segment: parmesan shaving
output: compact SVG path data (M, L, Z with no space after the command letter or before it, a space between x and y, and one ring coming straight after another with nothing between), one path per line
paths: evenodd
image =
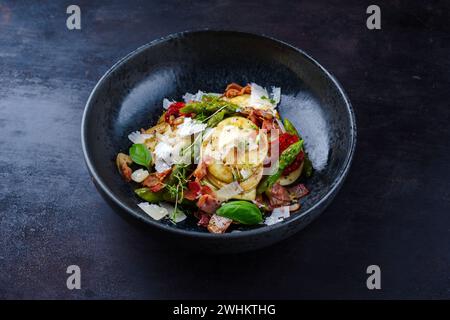
M183 94L183 99L185 102L186 103L193 101L201 101L203 96L206 94L202 91L200 90L195 94L194 94L187 92L184 96Z
M281 97L281 89L280 87L276 87L272 86L271 89L271 97L275 104L276 105L280 103Z
M164 160L168 160L171 156L172 150L172 146L167 143L163 141L160 141L156 146L154 152L157 158Z
M267 217L264 222L267 225L272 225L278 223L282 221L290 216L289 206L285 206L281 207L278 207L273 210L271 216Z
M197 120L193 120L192 118L187 117L186 119L185 117L183 123L178 126L177 129L177 134L182 137L189 136L191 135L205 130L207 126L207 124L203 123L202 122Z
M151 217L156 220L160 220L166 216L168 215L168 210L159 206L154 204L150 204L147 202L143 202L138 204L139 207L147 214Z
M135 144L141 144L145 143L146 140L152 137L152 135L150 134L143 134L138 131L134 131L136 132L133 132L128 135L129 140L130 140Z
M139 183L143 181L149 176L149 172L147 170L141 169L137 169L139 170L134 171L131 176L131 179L136 182Z
M241 169L240 172L241 175L244 180L245 180L250 177L253 173L251 170L245 169Z
M182 97L185 103L192 102L192 101L196 102L202 101L203 96L206 95L216 96L220 96L222 94L214 93L206 93L200 90L197 93L193 94L188 92L183 95L183 97Z
M168 109L171 104L175 103L175 101L173 100L171 101L166 98L164 98L163 101L163 107L166 111Z
M238 182L234 181L234 182L228 184L224 186L216 192L216 196L219 200L224 201L225 201L243 192L244 191Z
M278 124L280 128L282 133L285 133L286 131L285 127L284 126L284 125L281 120L275 117L276 118L274 118L277 123Z
M281 88L272 86L270 95L266 89L260 86L255 83L251 83L250 105L255 108L266 110L273 110L280 101L281 99Z
M185 220L188 217L178 208L177 208L175 213L174 210L175 212L175 208L173 205L166 202L162 202L164 203L160 203L160 206L166 209L168 212L169 217L173 222L178 223Z
M255 108L267 110L273 109L273 106L270 100L269 94L266 89L254 83L251 83L250 105Z
M157 158L155 160L155 170L159 173L163 172L171 168L171 165L167 164L164 160Z

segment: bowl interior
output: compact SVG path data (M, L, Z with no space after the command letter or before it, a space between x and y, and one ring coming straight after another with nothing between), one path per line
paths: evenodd
M189 218L175 225L165 221L158 222L147 216L136 206L140 201L134 194L131 186L123 181L117 171L114 161L117 152L127 152L130 145L127 135L133 131L152 126L161 114L163 97L180 101L184 92L196 92L200 90L208 92L222 92L228 83L235 82L242 84L254 82L267 87L271 85L281 87L282 95L279 111L282 117L287 117L295 124L305 141L306 149L317 169L307 185L311 192L302 202L300 212L283 222L288 224L290 219L299 219L326 196L342 178L352 156L355 139L355 130L352 110L343 92L327 72L312 59L300 51L275 40L245 33L204 31L180 34L156 41L137 50L117 63L100 81L92 93L86 108L82 130L85 153L91 172L108 195L120 203L127 211L151 224L165 224L172 228L204 233L205 229L197 227L195 218ZM256 228L268 228L263 225Z

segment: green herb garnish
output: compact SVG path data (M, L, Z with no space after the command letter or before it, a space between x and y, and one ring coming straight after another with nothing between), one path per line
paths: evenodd
M165 187L169 194L170 198L174 200L175 202L173 211L169 217L174 222L178 208L178 204L182 202L184 197L184 190L187 189L187 185L188 181L187 174L188 164L176 164L172 170Z
M267 97L265 96L261 96L262 101L263 100L267 100L272 104L276 104L275 100Z

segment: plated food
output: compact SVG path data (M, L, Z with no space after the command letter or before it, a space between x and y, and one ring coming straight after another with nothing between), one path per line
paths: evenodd
M81 139L83 152L88 171L99 193L113 209L123 217L145 225L155 238L175 244L183 249L211 253L236 253L262 248L287 238L304 228L317 218L332 203L342 186L351 168L357 137L355 114L343 87L318 61L300 49L278 40L259 35L230 31L201 30L173 34L153 41L133 51L110 68L98 82L89 97L83 115L81 127ZM305 149L314 166L314 172L309 179L303 172L299 179L284 189L303 183L312 191L307 196L299 199L302 208L297 212L290 212L290 218L268 226L264 224L272 212L259 208L264 222L251 225L233 222L222 235L207 232L203 227L196 226L200 220L195 217L200 211L196 205L199 199L191 202L184 200L177 206L187 217L183 222L172 223L171 216L161 209L162 219L156 220L142 210L137 204L175 207L174 201L150 202L134 194L134 190L143 188L142 183L133 182L125 183L117 171L114 159L119 151L129 156L129 149L132 144L127 137L130 132L156 125L160 114L164 112L160 102L166 97L186 104L181 90L194 92L201 88L222 93L226 87L225 77L230 82L238 78L242 85L251 82L262 84L270 90L270 83L282 88L281 102L276 108L282 117L293 121L305 141ZM133 172L141 168L144 175L158 172L152 163L149 169L135 163L127 165ZM195 169L199 163L189 165L188 171ZM166 109L172 101L165 100ZM269 171L264 173L260 181L268 175ZM248 200L231 199L227 202ZM265 192L262 197L267 202Z
M247 226L262 224L271 225L281 221L300 209L300 199L306 196L309 192L304 183L313 173L313 167L305 148L302 137L289 119L280 117L277 108L281 98L281 88L273 87L268 90L254 83L243 86L232 82L220 93L207 93L199 91L195 94L186 93L181 101L171 101L164 98L162 114L154 126L130 133L128 137L132 143L128 151L117 154L116 165L123 178L133 186L135 194L143 201L137 205L154 220L168 219L174 223L180 223L190 214L198 219L198 225L204 227L211 233L222 233L232 230L234 225Z

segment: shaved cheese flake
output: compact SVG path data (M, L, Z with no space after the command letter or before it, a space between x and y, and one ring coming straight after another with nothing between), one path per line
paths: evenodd
M165 203L160 203L160 206L164 208L168 211L169 215L169 217L173 222L178 223L185 220L188 217L184 214L185 213L178 208L177 208L175 213L175 207L171 204L164 202Z
M177 210L173 217L171 214L171 220L176 223L178 223L184 221L187 217L183 212L178 209Z
M143 202L138 204L139 207L147 214L151 217L156 220L160 220L166 216L168 215L168 210L159 206L154 204L150 204L147 202Z
M186 103L193 101L201 101L203 96L205 93L200 90L195 94L194 94L187 92L184 96L183 94L183 99L185 102Z
M159 158L163 160L168 160L171 156L172 150L172 146L169 144L163 141L160 141L156 146L154 152L156 156L156 158Z
M274 118L277 123L278 124L280 128L282 133L285 133L286 131L285 127L284 126L284 125L281 120L275 117L276 118Z
M155 168L157 172L161 172L170 168L173 164L180 163L189 163L190 159L190 153L183 154L183 150L189 145L191 144L191 134L204 130L205 125L198 123L190 118L185 118L184 122L174 131L167 132L163 134L156 133L156 138L158 141L153 152Z
M210 136L214 133L215 129L216 128L212 128L208 127L208 129L207 127L203 133L202 140L206 140L210 138Z
M173 99L172 101L167 99L168 98L164 98L163 101L163 108L167 110L171 104L175 103L175 102Z
M281 89L280 87L276 87L272 86L271 89L271 99L274 101L275 105L279 104L281 99Z
M157 158L155 160L155 170L159 173L163 172L171 168L171 165L167 164L164 160Z
M202 101L203 96L206 95L215 96L219 96L222 94L216 93L206 93L200 90L197 93L193 94L188 92L183 95L183 99L185 103L187 103L193 101Z
M269 94L266 89L254 83L251 83L251 88L250 105L253 107L266 110L269 109L273 109L273 106L274 107L270 101L270 98Z
M219 200L224 201L225 201L243 192L242 188L238 182L234 181L234 182L228 184L224 186L216 192L216 196Z
M158 172L162 172L167 170L171 168L172 162L171 164L172 152L173 149L171 145L170 145L165 142L162 141L157 144L155 148L154 153L155 170Z
M280 101L281 99L281 88L272 86L270 96L266 89L254 83L251 83L251 88L250 105L253 107L266 110L273 110Z
M142 169L138 169L132 173L131 178L132 180L139 183L143 181L149 176L149 172L146 170Z
M245 180L251 176L252 175L252 171L247 169L241 169L240 172L241 175L244 180Z
M138 131L137 131L130 133L128 136L129 140L136 144L140 144L145 143L146 140L152 137L152 135L150 134L143 134Z
M177 129L177 134L182 137L187 136L189 136L196 133L201 132L205 130L207 126L207 124L203 123L202 122L197 120L193 120L192 118L187 117L186 119L185 117L183 123L178 126Z
M278 223L282 221L290 216L289 206L284 206L282 207L278 207L274 209L273 210L271 216L267 217L264 222L267 225L272 225Z

